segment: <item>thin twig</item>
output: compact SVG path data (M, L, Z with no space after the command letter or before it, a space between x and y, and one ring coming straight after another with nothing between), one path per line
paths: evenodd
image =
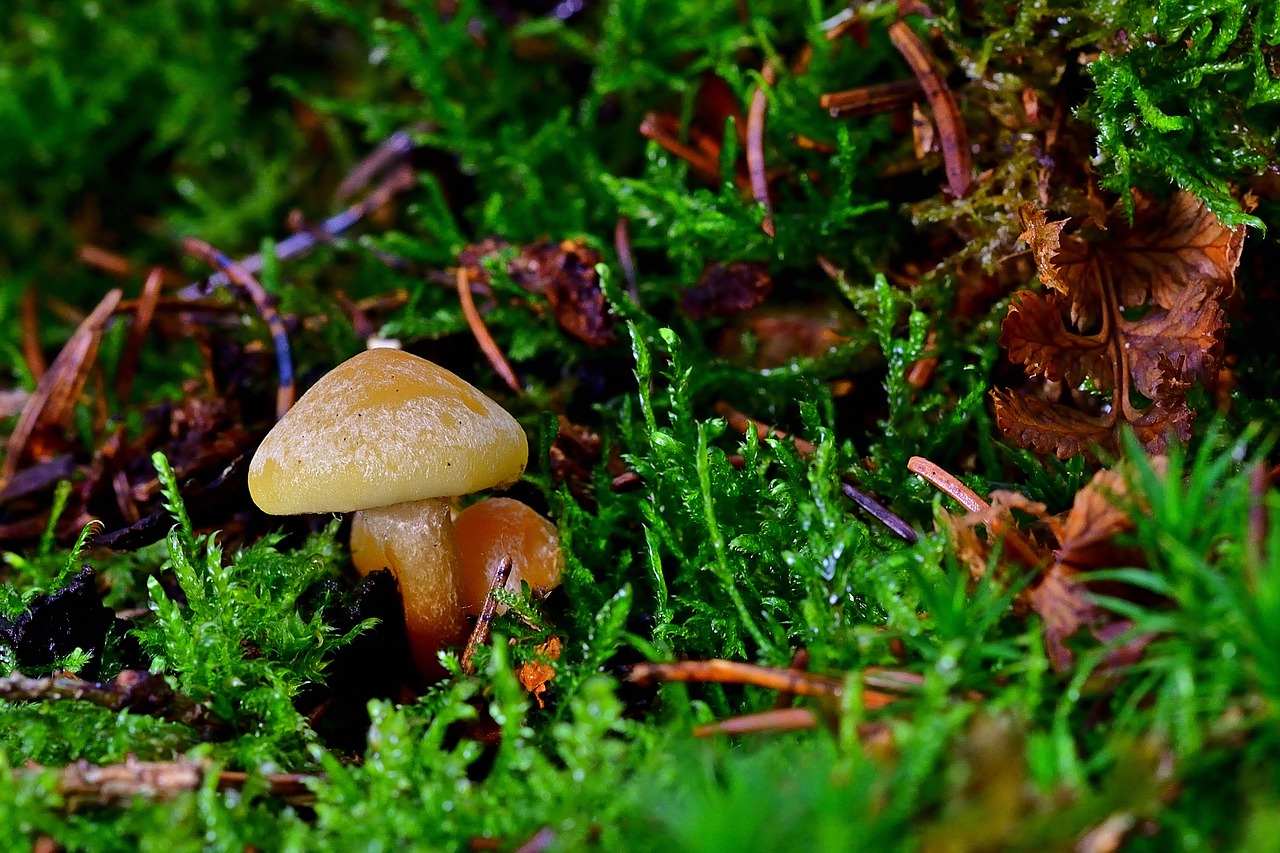
M919 534L906 521L889 510L869 495L862 491L851 483L846 475L842 480L842 492L858 506L873 517L900 538L909 543L916 543L919 539Z
M745 436L749 432L754 432L758 440L762 443L770 437L783 440L789 437L793 439L796 450L802 457L812 455L816 450L816 446L804 439L773 427L763 422L754 419L735 409L726 402L720 400L715 407L716 413L726 421L731 428Z
M989 504L950 473L924 457L914 456L908 460L907 468L955 500L968 511L974 513L986 513L990 508Z
M818 106L829 111L833 117L862 117L887 112L909 103L923 92L919 79L911 79L872 84L851 89L821 94Z
M944 166L951 195L958 199L966 196L972 181L972 161L966 129L954 96L948 87L935 59L924 44L905 21L898 20L887 29L890 39L920 82L937 124L941 143Z
M672 663L639 663L632 667L627 679L641 684L653 681L708 682L752 685L786 692L800 696L838 696L844 687L840 680L808 672L789 669L782 669L720 659Z
M761 224L762 229L770 238L775 236L775 223L769 192L767 169L764 153L764 139L767 103L766 87L772 87L777 77L772 65L766 62L762 71L762 84L755 89L749 109L746 124L746 147L745 154L753 198L764 210L764 217Z
M733 717L715 722L696 726L692 731L693 736L701 738L722 734L733 735L802 730L816 728L819 718L813 710L807 708L793 707L774 709L767 711Z
M111 682L91 682L72 676L61 675L42 677L29 677L17 672L0 679L0 699L11 702L48 702L69 700L82 701L117 712L126 710L189 726L204 740L218 739L226 733L226 724L206 707L171 689L163 677L144 671L124 670Z
M461 660L463 672L467 674L474 674L473 658L478 647L487 641L492 621L496 612L497 603L496 590L505 588L512 570L512 562L509 556L504 556L499 564L494 576L491 580L483 607L466 645Z
M510 389L518 395L523 395L523 388L513 369L487 328L476 307L466 267L458 266L456 273L456 287L464 316L473 335L489 363Z
M749 685L786 692L798 696L837 698L843 694L844 682L830 677L793 669L782 669L720 659L669 663L644 662L632 666L627 680L642 684L654 681L699 682ZM899 695L868 687L861 691L863 707L869 710L880 709L898 700Z
M248 297L269 329L275 350L279 380L276 409L277 421L293 406L295 396L295 383L289 338L282 319L271 298L249 270L209 244L197 238L189 237L183 240L182 247L187 253L221 270L243 295Z
M291 805L300 806L314 805L316 798L308 782L326 778L322 776L293 773L274 773L265 775L268 793ZM217 779L217 787L219 791L242 790L250 779L264 777L256 777L244 771L224 771L219 772Z
M137 368L143 341L153 320L163 281L163 270L159 267L154 267L145 282L139 298L136 302L136 309L126 342L117 367L115 385L116 397L122 404L128 400Z
M996 538L1003 539L1009 555L1029 569L1034 569L1045 564L1046 555L1039 549L1015 526L991 511L991 505L966 486L953 475L927 459L916 456L909 459L906 467L961 504L968 512L983 516L983 522L989 526L990 531Z

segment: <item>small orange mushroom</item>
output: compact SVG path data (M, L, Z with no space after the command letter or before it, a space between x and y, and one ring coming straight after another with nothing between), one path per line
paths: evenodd
M502 559L510 557L511 571L505 588L518 595L523 580L535 594L545 595L559 585L564 563L556 527L527 505L514 499L497 497L476 503L459 513L453 522L460 558L459 599L463 612L473 615L480 613ZM506 607L499 603L498 612L505 612Z

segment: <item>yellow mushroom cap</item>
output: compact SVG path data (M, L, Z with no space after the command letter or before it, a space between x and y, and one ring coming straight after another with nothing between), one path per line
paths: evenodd
M263 511L276 515L352 511L426 499L466 494L516 482L527 464L528 446L524 431L510 414L469 383L427 360L398 350L378 349L363 352L336 367L309 389L267 435L251 461L248 482L252 499Z

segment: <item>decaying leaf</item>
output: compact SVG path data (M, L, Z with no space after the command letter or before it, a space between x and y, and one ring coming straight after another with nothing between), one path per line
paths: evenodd
M697 284L683 293L681 297L681 306L685 313L697 321L713 316L731 316L754 308L763 302L772 290L773 284L766 264L760 262L737 261L724 264L712 261L705 268Z
M1128 629L1128 623L1098 605L1080 574L1101 569L1142 566L1142 553L1117 541L1120 536L1134 528L1125 478L1119 470L1102 470L1077 494L1070 510L1059 516L1047 516L1044 505L1030 500L1016 492L994 491L989 509L946 518L958 558L976 578L986 573L997 548L1001 552L1003 572L1036 572L1036 576L1020 594L1016 604L1041 616L1046 652L1055 671L1064 671L1073 663L1073 654L1067 642L1082 629L1088 629L1099 642L1106 642ZM1015 513L1034 519L1039 537L1019 526ZM1155 457L1152 465L1163 471L1163 458ZM1124 596L1127 590L1108 590L1109 594Z
M614 324L595 269L602 260L600 253L579 240L566 240L559 243L541 242L524 246L508 264L508 273L512 280L528 291L543 295L548 301L560 326L568 333L591 346L601 348L617 342ZM477 253L472 252L461 260L464 264ZM477 281L487 281L487 275L481 274ZM483 249L486 244L479 244L478 249Z
M1002 326L1001 343L1012 361L1022 365L1028 374L1066 385L1071 391L1110 396L1099 402L1098 413L1013 391L993 391L997 421L1003 433L1021 445L1062 458L1116 447L1121 426L1129 424L1147 450L1160 453L1170 436L1186 441L1194 415L1186 401L1186 391L1195 384L1215 382L1227 324L1221 302L1232 291L1244 235L1243 228L1228 229L1192 193L1178 192L1165 202L1134 192L1135 219L1131 226L1119 207L1112 211L1106 231L1090 227L1064 235L1066 221L1048 222L1044 212L1023 206L1024 233L1036 260L1042 282L1055 291L1044 295L1026 291L1017 293Z
M598 434L584 426L573 423L562 415L558 420L558 432L548 452L553 485L565 484L577 500L584 505L594 505L593 482L593 471L602 458L602 439Z

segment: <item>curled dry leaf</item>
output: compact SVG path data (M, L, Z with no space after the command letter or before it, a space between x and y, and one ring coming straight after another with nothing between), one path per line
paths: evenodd
M958 558L976 578L986 573L998 548L1005 573L1037 572L1036 576L1021 593L1014 605L1041 616L1046 653L1056 672L1070 668L1074 656L1067 642L1082 629L1088 629L1100 643L1125 633L1129 623L1097 605L1080 574L1106 568L1142 566L1142 553L1117 541L1121 535L1133 529L1132 506L1123 472L1103 469L1078 493L1070 510L1059 516L1047 516L1044 505L1030 500L1016 492L995 491L989 509L946 518ZM1109 595L1134 598L1141 594L1135 589L1121 587L1106 589ZM1035 530L1022 532L1013 511L1035 520ZM1157 457L1151 461L1157 471L1164 471L1164 459ZM1019 548L1008 547L1008 536L1019 536ZM1115 653L1124 659L1133 659L1121 648ZM1145 641L1135 640L1138 650Z
M531 292L542 294L546 297L560 325L566 332L593 347L607 347L616 341L614 326L595 268L602 260L601 254L581 241L565 240L558 244L543 242L524 246L507 267L513 281Z
M1064 234L1065 222L1048 222L1044 213L1024 205L1024 238L1030 244L1043 282L1054 291L1044 295L1025 290L1016 294L1002 327L1001 342L1013 362L1021 364L1029 375L1064 383L1071 389L1109 396L1096 414L1013 391L993 391L997 421L1003 433L1021 445L1064 458L1101 448L1115 450L1122 425L1130 424L1147 450L1161 452L1170 436L1186 441L1194 415L1186 401L1186 391L1197 382L1210 384L1216 380L1226 327L1222 301L1232 291L1245 231L1227 228L1192 194L1180 191L1163 204L1141 193L1134 193L1135 220L1131 226L1120 209L1113 210L1105 233L1095 228Z

